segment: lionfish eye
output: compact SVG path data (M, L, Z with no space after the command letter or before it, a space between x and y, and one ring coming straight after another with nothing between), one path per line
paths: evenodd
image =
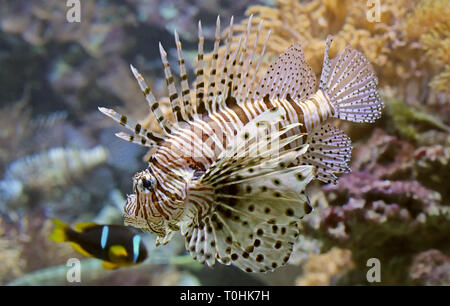
M153 189L154 185L152 181L145 178L143 180L142 178L142 183L143 187L144 187L149 190Z

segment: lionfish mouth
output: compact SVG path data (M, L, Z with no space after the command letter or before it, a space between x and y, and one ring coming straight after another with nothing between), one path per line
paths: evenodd
M135 174L133 178L133 194L128 195L124 210L125 225L129 225L147 231L154 233L158 236L157 244L164 244L170 241L173 233L179 230L177 224L184 211L184 200L179 194L173 193L167 193L153 174L152 170L149 168Z
M142 205L139 200L135 193L131 195L128 195L123 214L124 218L124 224L128 226L132 226L138 228L142 230L149 231L161 237L166 236L166 231L165 229L166 225L163 219L149 221L147 217L139 214L139 207Z

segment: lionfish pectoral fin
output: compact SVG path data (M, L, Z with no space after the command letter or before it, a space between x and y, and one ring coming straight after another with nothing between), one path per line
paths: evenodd
M122 132L118 133L116 133L115 136L123 140L142 146L153 148L155 147L155 144L149 141L148 140L148 139L143 137L139 135L135 135L134 133L129 134Z
M241 269L248 272L264 272L271 271L286 264L292 251L293 246L299 234L298 222L312 209L304 192L305 187L315 176L314 166L297 166L292 168L283 168L269 172L265 171L260 175L242 171L241 176L247 175L245 182L234 183L217 191L217 204L214 210L203 220L204 226L194 229L190 235L186 235L186 244L193 257L201 262L205 262L210 266L214 264L215 258L226 265L232 263Z
M320 80L319 89L324 91L336 110L335 117L356 122L373 122L381 116L381 111L384 105L376 88L378 84L378 80L368 60L362 53L347 46L336 58L330 60L328 56L329 50L332 40L331 36L327 36L324 58L324 63L322 73Z
M165 232L167 233L163 236L158 236L156 242L156 246L162 245L166 245L173 237L173 235L177 232L169 229Z
M130 68L139 85L139 86L143 93L145 97L148 104L149 110L153 113L159 124L164 135L169 135L173 127L173 123L172 125L167 115L166 117L163 112L159 102L157 101L150 88L147 84L143 77L136 68L132 65L130 65Z
M218 159L206 172L203 176L202 182L206 184L211 184L217 182L216 178L223 178L223 173L229 172L238 167L242 167L246 164L248 165L251 158L259 161L252 161L257 164L264 154L269 155L278 155L281 147L280 142L286 143L287 139L282 140L279 138L289 130L290 126L283 128L280 132L278 123L285 119L285 111L281 108L275 108L261 114L249 122L240 130L236 136L229 140L224 151L219 155Z
M326 183L336 183L337 178L335 174L342 173L346 173L351 172L348 163L350 160L352 148L350 139L343 131L327 124L314 129L308 136L307 141L309 148L307 152L299 158L299 163L316 166L318 179Z
M307 185L316 175L314 166L294 166L295 161L308 150L308 144L289 150L279 150L302 136L285 137L286 133L298 125L294 124L281 130L273 130L284 115L283 110L275 109L264 114L245 127L214 166L202 178L202 182L215 188L215 207L194 226L182 230L186 240L186 247L194 258L211 266L213 265L216 259L225 264L233 263L242 270L249 272L266 272L286 264L291 254L293 245L299 233L297 224L303 216L312 210L304 191Z

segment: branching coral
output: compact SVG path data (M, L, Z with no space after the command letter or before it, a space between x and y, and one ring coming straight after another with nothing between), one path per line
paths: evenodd
M448 17L450 14L450 7L447 0L421 0L407 20L407 35L413 39L418 39L426 52L426 56L439 73L433 77L430 86L437 90L450 92L450 21Z
M314 254L310 255L309 260L304 267L304 274L298 278L295 285L304 286L321 286L330 285L343 274L353 268L353 264L350 251L334 248L327 253L318 255Z
M447 286L450 285L450 256L443 253L437 250L430 250L418 254L414 258L410 271L410 277L415 285L443 285Z

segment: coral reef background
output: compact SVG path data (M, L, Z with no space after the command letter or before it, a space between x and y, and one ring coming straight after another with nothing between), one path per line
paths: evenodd
M81 23L67 23L65 1L57 0L26 1L0 0L0 187L0 284L49 284L72 285L65 278L67 258L78 257L89 272L82 284L144 285L213 284L331 285L338 284L364 285L379 284L450 285L450 20L450 7L447 0L380 0L380 21L369 21L370 8L365 0L264 0L250 1L186 0L171 1L149 0L106 1L102 0L82 1ZM336 121L352 139L354 147L351 164L352 172L341 177L337 185L310 184L308 192L316 210L301 223L302 235L288 266L270 274L246 274L231 266L218 265L213 269L200 266L186 256L182 239L176 239L166 246L154 248L154 236L144 235L150 251L150 259L140 266L112 271L103 270L97 260L85 260L68 245L53 243L47 239L52 227L49 218L58 218L73 224L88 221L120 224L125 193L131 193L131 176L144 166L149 152L115 137L116 125L96 111L98 106L114 107L154 128L151 116L146 117L146 104L129 68L130 62L139 69L162 104L167 103L158 48L158 40L165 46L171 60L176 61L173 29L180 34L187 66L192 77L197 45L196 36L198 19L202 20L207 50L212 50L215 20L219 13L225 25L234 14L233 40L238 42L252 13L254 25L264 18L262 32L272 31L261 72L280 53L296 41L302 44L306 57L316 74L320 74L326 35L335 35L331 51L334 56L348 44L363 52L371 62L380 80L380 91L386 104L382 119L373 125L359 125ZM378 258L381 264L381 283L369 283L366 278L369 258Z

